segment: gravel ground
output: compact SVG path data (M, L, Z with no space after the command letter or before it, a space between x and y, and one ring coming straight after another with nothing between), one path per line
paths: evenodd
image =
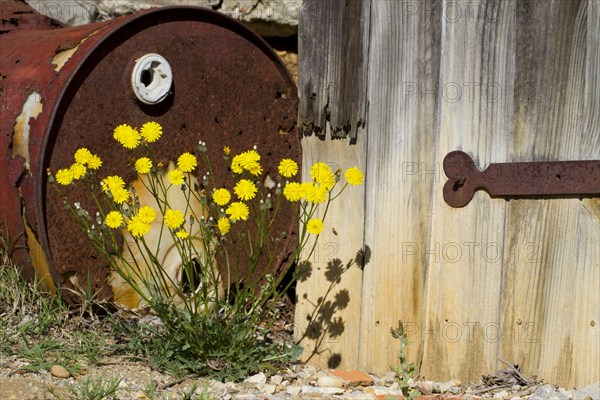
M219 382L208 379L191 378L179 380L150 369L141 362L132 362L116 358L112 358L88 367L76 377L60 378L47 371L35 373L24 373L18 370L27 363L13 356L0 358L0 399L31 400L56 399L47 389L64 398L69 398L67 388L92 379L100 378L107 382L111 377L122 378L114 399L151 399L147 389L152 385L156 390L156 399L183 399L197 387L195 393L198 397L203 392L217 399L341 399L378 399L402 394L393 372L381 375L370 375L372 382L353 382L345 381L324 370L301 364L290 365L283 370L271 375L260 373L247 378L244 382ZM447 382L415 381L411 383L424 394L443 393L450 395L463 395L467 398L490 398L510 400L526 399L579 400L599 400L599 383L579 389L568 390L540 382L532 381L527 385L510 384L509 380L505 383L487 385L483 382L470 386L454 379Z

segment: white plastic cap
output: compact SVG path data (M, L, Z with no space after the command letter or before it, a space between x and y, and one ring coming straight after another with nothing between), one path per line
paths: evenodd
M168 62L163 56L153 53L149 53L137 59L134 66L131 79L133 91L137 98L142 102L146 104L157 104L161 102L169 95L173 80L172 71Z

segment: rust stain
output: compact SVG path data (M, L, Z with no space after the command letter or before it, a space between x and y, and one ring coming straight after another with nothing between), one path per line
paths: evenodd
M29 147L30 127L29 122L31 118L36 119L41 113L43 109L42 99L39 93L33 92L28 97L23 106L21 114L17 118L13 130L13 158L20 156L25 159L25 167L28 171L30 168L30 158Z
M55 70L57 72L59 72L67 62L75 53L84 42L90 37L94 35L99 32L101 28L98 28L82 39L76 44L70 42L63 44L56 49L56 53L52 60L52 64L56 65Z
M168 289L173 296L176 304L180 304L182 294L179 289L183 274L182 261L177 244L168 229L163 226L163 221L160 213L152 224L151 230L144 238L147 247L161 264L169 278ZM121 231L124 239L122 251L122 259L116 255L114 262L124 270L128 270L130 266L137 266L139 271L129 271L136 284L142 286L142 279L149 279L152 275L147 261L150 257L146 252L138 249L133 238L125 228ZM142 303L142 299L124 279L114 271L109 276L108 281L112 288L115 301L130 308L138 307ZM201 216L207 218L208 214L199 200L193 196L189 200L189 205L184 193L179 186L172 186L167 190L166 199L169 208L181 210L191 209L197 218ZM152 187L146 175L135 181L131 185L139 199L140 205L148 205L158 210L159 206L148 188ZM197 220L190 228L188 216L192 213L188 211L184 227L192 237L192 243L198 254L203 255L204 246L200 238L200 225ZM163 175L163 187L168 187L167 174L176 167L171 162L168 169ZM218 289L211 288L212 295L223 296L223 288L220 284ZM199 182L192 175L190 184L193 188ZM212 265L215 269L213 273L218 274L216 263L213 259ZM202 266L207 264L199 260Z
M50 273L49 262L41 244L25 219L25 210L23 210L23 222L27 239L29 255L38 280L43 284L44 289L54 293L56 292L56 287Z

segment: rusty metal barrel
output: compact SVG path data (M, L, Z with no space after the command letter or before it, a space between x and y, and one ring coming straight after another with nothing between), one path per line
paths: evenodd
M26 276L39 275L49 289L71 286L73 275L85 282L88 276L100 298L108 299L113 295L107 281L108 267L66 211L62 199L48 182L47 169L54 171L71 164L75 150L85 146L104 159L103 171L107 174L120 174L129 182L135 178L129 153L111 138L114 127L123 123L138 127L149 120L162 124L165 133L154 154L159 159L174 160L183 152L197 149L199 140L206 141L216 180L231 188L234 182L222 153L224 145L236 152L257 146L264 160L265 175L277 175L277 160L288 157L298 159L301 151L296 123L298 102L296 87L285 67L267 43L245 26L228 17L208 9L189 7L170 7L147 10L107 22L71 27L65 27L33 12L22 3L4 1L2 7L2 27L0 31L0 220L2 235L12 242L11 257ZM277 222L280 231L287 232L275 264L286 259L295 243L296 222L291 209L282 211ZM85 201L85 192L76 188L69 192L69 201Z

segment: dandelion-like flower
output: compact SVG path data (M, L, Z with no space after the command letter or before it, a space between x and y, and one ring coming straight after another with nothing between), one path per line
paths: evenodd
M307 230L310 234L314 234L316 235L321 233L324 225L323 224L322 220L318 218L314 218L310 220L309 220L306 226Z
M96 155L92 155L88 160L87 163L87 167L92 170L96 170L100 168L102 165L102 161L100 157Z
M250 150L237 155L234 157L231 164L231 168L233 172L239 174L246 170L256 175L258 171L262 171L262 168L259 163L260 159L260 155L254 150Z
M73 175L73 179L77 180L86 175L87 169L83 164L75 163L70 167L70 169Z
M335 176L331 170L328 164L321 162L317 162L311 166L309 172L314 181L323 185L326 190L330 190L335 186L336 180Z
M245 201L253 199L256 195L257 189L254 183L247 179L242 179L238 182L234 188L234 192L238 198Z
M225 217L221 217L217 222L217 226L221 235L225 235L229 232L231 227L231 223L229 219Z
M355 186L362 184L364 177L362 171L355 166L353 167L348 169L344 174L345 178L350 185Z
M167 227L171 229L176 229L180 227L184 223L185 219L183 213L179 210L175 209L170 209L165 212L164 218L164 222Z
M255 176L258 176L262 174L263 170L261 165L257 162L251 164L246 168L249 173Z
M298 171L298 165L294 160L290 159L284 159L279 163L278 170L279 174L283 176L288 178L292 177L296 175Z
M62 185L66 186L72 183L72 182L74 178L71 169L59 169L56 174L55 177L57 182Z
M74 156L75 162L79 164L86 165L91 157L92 157L92 153L86 148L80 148L75 152Z
M285 186L283 190L283 194L286 199L293 202L296 201L300 200L303 196L302 188L300 183L296 182L290 182L285 185Z
M311 202L316 204L325 202L327 199L328 191L324 185L315 183L310 183L304 187L304 192L303 194L307 201Z
M143 124L140 130L141 135L144 140L149 143L152 143L158 140L162 135L162 127L159 123L152 121Z
M222 206L226 205L230 200L231 196L230 192L226 189L222 188L216 190L213 194L213 200L217 205Z
M224 146L223 148L223 152L225 156L228 156L231 152L231 150L229 146Z
M111 192L113 197L113 201L118 204L122 204L123 202L127 202L130 198L130 192L123 188L115 187L117 188L112 189Z
M111 211L111 212L107 214L105 221L106 225L110 228L115 229L121 227L121 226L123 222L123 218L122 214L117 211Z
M187 152L185 153L184 153L178 158L177 165L180 170L184 172L190 172L194 170L197 166L197 161L196 156L195 156L188 152Z
M140 174L145 174L149 173L152 167L152 161L150 158L146 157L140 157L135 163L135 168L139 175Z
M226 210L226 214L230 216L231 220L247 220L249 213L249 209L247 205L241 202L232 202Z
M107 193L116 189L122 189L125 187L125 183L123 179L119 176L115 175L111 176L108 176L102 180L103 186L102 188L105 193Z
M118 141L124 147L128 149L133 149L139 146L141 138L140 134L137 130L126 124L118 125L114 130L113 135L114 139Z
M143 236L149 232L150 232L151 228L150 224L145 222L141 219L139 214L132 217L127 223L127 228L130 233L135 237L139 237Z
M174 169L168 173L168 180L170 184L175 185L181 185L184 181L184 175L182 171L178 169Z
M176 236L181 239L186 239L190 236L188 232L184 230L180 230L176 232Z
M141 206L139 210L137 215L141 221L145 223L150 224L155 220L156 216L156 212L152 207L148 206Z

